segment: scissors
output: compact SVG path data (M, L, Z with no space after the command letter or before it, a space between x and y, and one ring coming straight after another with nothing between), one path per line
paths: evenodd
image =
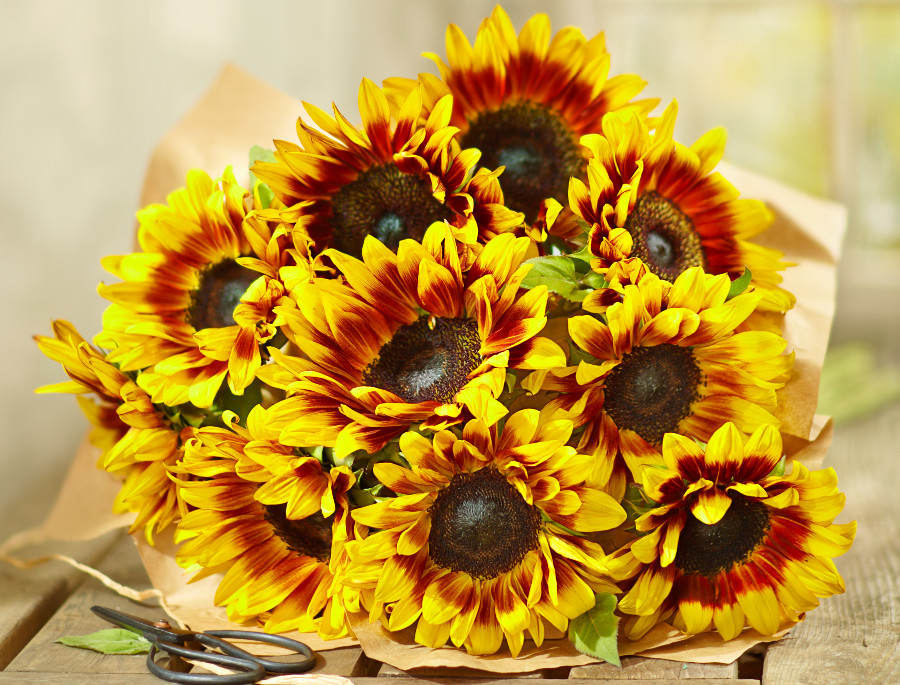
M152 644L146 664L151 673L166 681L185 684L238 685L254 683L269 674L280 673L298 674L310 670L316 663L315 653L304 643L283 636L240 630L221 630L197 632L175 628L165 620L153 621L99 606L92 606L91 611L113 624L140 634ZM154 657L161 652L189 659L224 666L239 672L226 675L190 673L179 672L162 666ZM274 645L291 650L291 659L284 661L275 661L256 656L229 642L230 638ZM219 650L219 652L205 650L204 648Z

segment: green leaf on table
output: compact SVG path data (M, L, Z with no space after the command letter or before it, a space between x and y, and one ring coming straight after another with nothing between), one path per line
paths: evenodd
M68 646L90 650L105 654L125 655L130 654L145 654L149 652L150 642L141 635L126 629L118 628L110 628L101 630L91 634L80 636L68 636L60 637L57 642Z
M749 285L752 279L751 271L745 267L744 273L732 282L726 299L730 299L743 293Z
M618 650L617 638L618 620L614 613L617 603L615 596L609 593L598 593L596 597L596 602L594 607L570 622L568 634L570 641L577 650L592 657L603 660L617 666L621 666Z

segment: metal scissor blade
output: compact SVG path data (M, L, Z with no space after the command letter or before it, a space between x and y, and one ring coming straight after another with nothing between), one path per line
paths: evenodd
M140 634L152 643L166 642L178 644L187 640L194 634L174 628L165 620L160 620L156 622L109 608L100 606L92 606L91 611L105 620L113 624Z

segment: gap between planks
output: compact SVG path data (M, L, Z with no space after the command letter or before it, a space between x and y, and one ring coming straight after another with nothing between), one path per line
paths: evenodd
M0 669L6 668L29 643L72 593L84 583L88 576L60 561L54 560L27 570L18 569L10 565L0 562ZM74 544L59 543L58 548L50 549L43 544L37 552L30 549L17 555L24 559L40 556L45 553L60 552L62 547L66 553L89 565L96 565L113 547L125 532L118 532L105 535L95 540Z

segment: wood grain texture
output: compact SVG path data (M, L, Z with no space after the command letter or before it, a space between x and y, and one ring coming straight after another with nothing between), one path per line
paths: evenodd
M468 668L452 668L448 667L411 669L406 671L397 668L389 664L381 663L376 676L383 677L406 678L447 678L466 679L489 678L496 675L486 671ZM541 679L547 677L546 671L536 671L517 675L516 679Z
M51 561L24 571L0 562L0 669L5 668L29 643L66 600L88 578L83 573L59 561ZM93 541L66 546L65 553L89 564L94 564L107 553L119 537L115 533ZM40 548L33 556L49 552L45 548ZM29 559L33 553L29 550Z
M833 682L838 683L900 683L900 554L900 498L896 489L900 483L900 405L896 405L865 421L838 428L825 466L835 466L848 503L838 522L856 519L859 526L856 540L850 552L835 561L846 582L846 593L826 600L783 640L770 646L764 661L763 680L769 685Z
M117 673L146 674L145 655L105 655L87 650L68 647L55 641L62 636L88 634L111 626L90 611L90 606L101 605L147 617L165 616L161 609L136 603L121 597L90 577L79 590L71 596L48 622L7 667L7 672ZM137 589L145 589L149 583L131 538L121 537L102 562L97 564L97 568L119 582Z
M473 679L457 677L443 678L430 677L426 679L417 679L413 678L403 682L434 683L445 685L515 685L522 680L514 678L485 678ZM595 683L602 683L606 685L665 685L684 684L682 680L676 678L656 679L617 679L592 678L578 680L576 685L587 685ZM759 681L749 679L711 678L704 680L697 681L698 685L754 685L759 685ZM397 679L393 677L361 678L354 677L350 679L357 685L397 685ZM540 681L546 685L573 685L573 681L568 679L554 678L545 678Z
M98 674L100 675L44 672L24 673L0 672L0 685L159 685L162 681L149 674ZM468 684L475 685L516 685L517 679L492 679L470 680L460 678L430 679L410 679L411 683L450 685ZM684 681L670 679L666 680L600 680L592 679L579 681L579 685L597 684L610 685L675 685ZM352 677L348 679L355 685L396 685L398 679L391 677ZM710 679L701 681L705 685L759 685L759 681L753 680ZM571 685L571 681L560 679L548 679L544 681L547 685ZM314 679L308 678L309 685L317 685Z
M621 662L621 669L606 663L573 667L569 677L575 679L654 680L730 679L735 680L739 677L737 661L731 664L708 664L686 663L667 660L636 657L622 657Z
M23 682L44 682L39 678L51 678L54 672L67 673L76 678L73 683L79 682L76 674L99 678L96 683L121 682L111 676L125 673L131 678L146 675L145 656L137 655L114 656L68 647L55 642L60 636L86 634L109 626L90 612L90 607L99 604L142 616L152 617L163 614L159 608L130 601L117 595L94 579L88 579L80 589L65 601L53 617L10 663L6 673L20 673ZM137 589L148 587L149 581L131 538L125 537L118 542L98 568L119 582ZM318 652L316 667L310 672L344 676L375 676L380 664L369 660L358 646ZM33 592L34 588L29 586L24 592Z
M0 685L160 685L163 681L149 673L139 674L84 674L41 672L30 673L5 671L0 673Z

